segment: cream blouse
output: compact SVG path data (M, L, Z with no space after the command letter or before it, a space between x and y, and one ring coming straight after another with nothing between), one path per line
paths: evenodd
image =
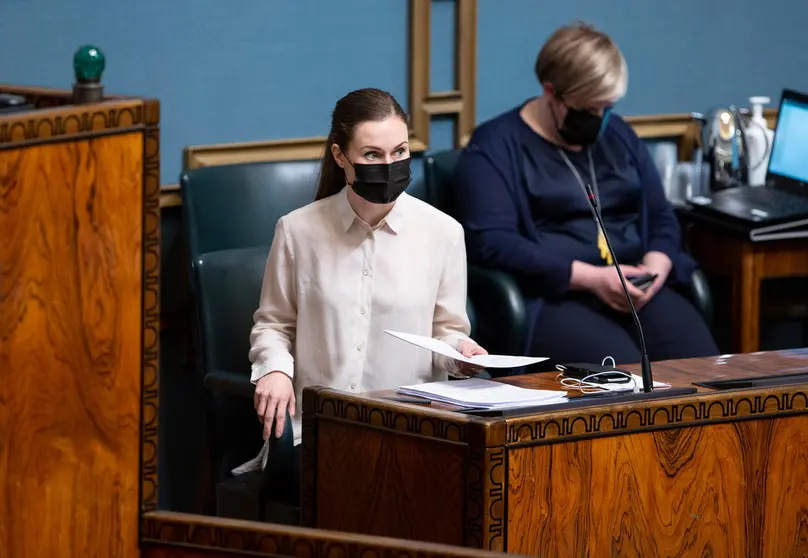
M375 229L358 218L349 203L345 187L339 194L314 202L279 219L267 263L259 306L251 336L252 383L274 370L292 377L297 406L293 424L296 444L300 442L301 394L304 386L318 385L351 392L391 389L404 385L439 380L456 371L457 361L431 353L385 334L385 329L433 337L456 347L469 335L470 326L466 312L467 274L464 234L460 223L431 206L404 193L398 199L391 211Z

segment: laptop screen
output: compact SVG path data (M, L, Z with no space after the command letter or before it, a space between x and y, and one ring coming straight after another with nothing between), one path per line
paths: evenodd
M808 143L808 103L802 103L796 100L785 98L781 104L776 130L776 134L769 164L768 173L778 175L796 180L800 182L808 182L808 156L806 156L806 147Z

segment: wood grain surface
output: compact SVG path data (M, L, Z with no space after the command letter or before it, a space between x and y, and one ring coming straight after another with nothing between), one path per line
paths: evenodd
M0 344L0 557L83 556L138 557L138 545L141 363L143 133L128 133L79 141L38 145L0 151Z
M769 557L804 556L808 554L808 492L804 480L808 475L808 416L736 422L513 449L509 451L508 518L508 551L538 556L643 556L752 556Z
M464 508L465 486L464 462L466 447L460 444L403 434L391 436L378 429L363 429L351 423L322 420L318 426L318 459L316 475L317 499L316 524L318 528L401 538L413 538L412 533L418 533L417 540L460 545L464 540Z

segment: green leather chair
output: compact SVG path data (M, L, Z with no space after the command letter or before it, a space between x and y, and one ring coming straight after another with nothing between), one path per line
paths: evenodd
M477 317L475 332L476 340L492 353L520 355L527 345L528 325L524 299L514 277L504 272L469 265L469 296L474 301ZM450 215L456 215L453 206L454 194L453 185L453 174L460 155L459 150L447 150L426 154L424 171L427 195L433 205ZM700 269L696 269L692 277L690 297L709 325L713 322L713 301L711 291L705 275Z
M214 478L217 484L217 514L222 516L266 520L279 518L269 516L263 511L264 503L272 502L275 510L282 506L291 509L298 507L300 474L299 464L295 458L294 440L291 428L285 428L281 438L272 438L267 466L263 473L249 473L233 482L228 471L257 455L263 445L262 436L263 425L256 419L253 403L254 387L250 381L250 365L247 359L252 318L260 293L268 251L268 247L252 247L243 249L223 250L201 255L194 263L194 278L198 304L205 386L211 391L208 419ZM234 483L254 493L240 499L235 496L240 490L233 490ZM292 424L287 411L286 424ZM245 510L256 510L251 514L245 514ZM294 516L296 512L290 511L286 516ZM253 499L253 504L242 504Z
M257 308L269 246L272 242L276 222L283 215L312 201L319 169L318 160L275 163L257 163L200 168L185 172L180 178L184 229L188 240L192 297L196 313L196 359L202 380L210 395L205 403L212 472L217 489L217 514L246 519L265 519L264 504L245 505L245 499L234 493L256 492L263 502L293 504L297 497L295 488L299 475L292 468L296 466L291 428L286 428L281 440L273 440L274 447L263 477L232 479L229 472L234 467L256 456L262 445L262 427L256 418L252 400L254 388L250 381L249 340L253 314ZM287 488L278 493L278 486ZM253 512L244 515L248 507Z
M276 223L280 217L314 200L319 169L319 161L291 161L287 162L253 163L199 168L184 172L180 179L183 213L192 263L201 254L222 250L271 245Z

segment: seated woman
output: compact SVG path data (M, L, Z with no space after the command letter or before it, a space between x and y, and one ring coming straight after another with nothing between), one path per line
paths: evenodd
M543 47L534 68L544 93L478 127L461 156L455 178L459 219L465 228L470 262L514 273L528 301L532 330L526 353L535 356L549 356L548 366L570 361L600 363L609 355L621 364L640 361L638 343L624 291L587 197L587 185L591 187L601 209L605 227L626 277L654 273L657 279L644 291L630 284L629 292L642 320L650 358L656 360L714 355L718 352L708 328L692 304L677 291L688 285L696 264L681 250L680 230L672 207L666 200L659 175L647 149L628 124L611 110L627 89L627 66L621 53L609 37L583 24L564 27L554 33Z
M402 385L446 379L447 374L469 373L475 370L454 360L433 354L383 333L386 329L436 338L445 341L466 356L487 353L468 337L470 326L466 311L467 281L466 256L463 229L455 220L404 192L410 182L410 159L407 116L391 94L372 88L350 92L335 104L315 201L281 218L277 223L251 339L252 380L256 385L254 404L267 439L274 421L276 437L282 435L287 408L292 418L295 443L300 443L300 395L305 386L319 385L352 392L395 389Z

